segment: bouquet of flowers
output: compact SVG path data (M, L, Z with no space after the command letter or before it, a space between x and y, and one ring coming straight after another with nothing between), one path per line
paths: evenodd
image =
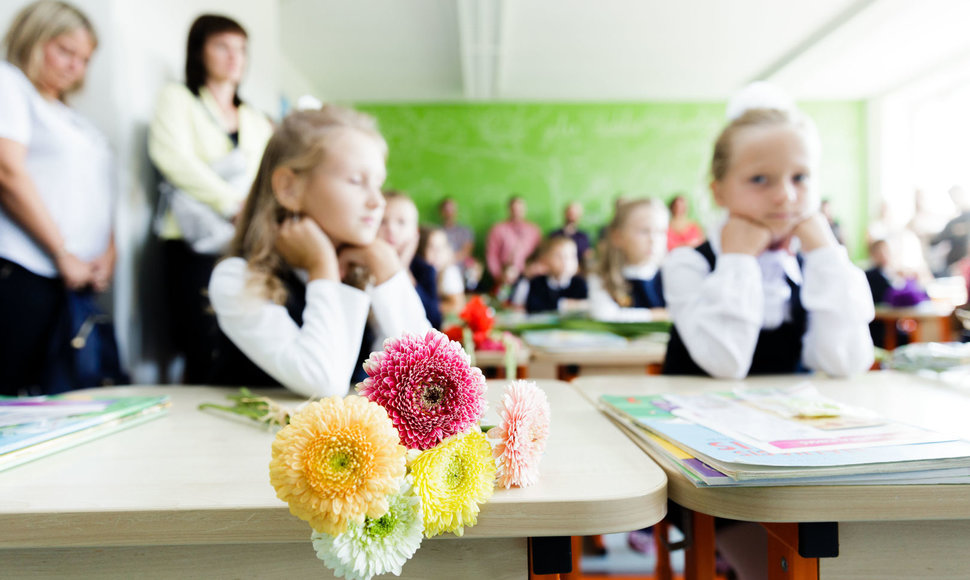
M289 416L289 423L278 432L272 447L270 478L278 497L289 504L291 513L307 521L313 529L311 539L319 558L339 577L360 580L387 573L400 574L403 565L418 549L423 539L447 532L461 537L465 527L475 526L481 505L490 498L496 485L505 487L533 485L538 479L538 466L549 431L549 406L544 393L533 382L515 381L508 386L498 409L499 424L489 430L479 425L486 408L486 383L480 370L472 366L461 345L432 330L423 336L408 335L385 341L383 351L372 353L363 366L369 377L357 385L358 395L327 398L307 405Z

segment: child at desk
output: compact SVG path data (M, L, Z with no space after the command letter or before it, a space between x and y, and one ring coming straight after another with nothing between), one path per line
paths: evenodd
M387 204L379 231L379 236L394 248L403 264L408 265L411 278L423 306L425 315L434 328L441 328L442 318L437 287L437 271L425 258L417 253L420 235L418 210L412 199L405 194L397 191L389 191L384 194Z
M512 303L524 304L526 312L531 313L575 310L584 307L588 294L586 280L578 274L579 264L577 246L573 239L564 235L556 235L543 242L538 252L538 259L545 273L520 282L516 289L516 296Z
M793 373L811 369L840 377L870 369L874 356L868 325L875 314L865 275L849 261L845 248L839 245L821 212L813 180L819 154L818 138L811 120L793 109L759 108L743 109L724 129L715 143L711 167L711 188L715 202L729 212L725 220L709 234L708 241L696 248L673 249L662 267L664 292L673 325L663 370L664 374L696 374L739 379L751 374ZM717 520L717 546L742 580L767 577L765 531L757 524ZM677 523L682 511L673 503L669 510L671 521Z
M662 266L663 288L673 325L663 370L664 374L697 374L739 379L751 374L789 373L815 370L839 377L870 369L874 356L868 326L875 313L864 273L851 263L844 248L838 244L820 208L812 177L819 157L818 138L811 120L794 110L758 108L746 110L728 124L716 141L711 166L711 188L715 202L729 214L700 247L674 249Z
M294 112L285 118L269 141L252 188L238 221L236 233L227 257L216 266L209 284L210 298L225 339L211 365L211 384L281 385L310 398L346 394L362 359L387 337L428 330L421 303L393 247L376 237L386 203L380 191L386 175L385 162L387 147L372 118L352 110L327 105L321 109ZM358 287L348 284L351 273L356 275Z
M658 199L639 199L618 204L612 221L607 227L600 245L596 274L590 277L589 284L590 310L594 319L622 322L640 322L666 318L665 301L658 269L666 250L668 221L669 217L665 205Z

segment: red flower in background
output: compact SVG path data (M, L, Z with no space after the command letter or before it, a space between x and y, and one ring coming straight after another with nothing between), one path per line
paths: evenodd
M460 319L464 320L473 334L473 338L476 344L484 341L494 325L494 313L491 308L487 306L480 296L476 295L471 298L468 302L460 315Z
M480 295L475 295L468 302L459 316L466 326L456 325L443 330L444 333L452 340L464 343L464 330L467 327L471 332L475 350L489 350L500 351L504 350L505 346L500 338L492 335L492 331L495 321L494 311L483 300Z

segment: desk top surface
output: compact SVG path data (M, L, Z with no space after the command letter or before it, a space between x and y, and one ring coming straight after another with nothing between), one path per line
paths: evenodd
M900 318L928 319L939 318L946 318L953 315L955 308L951 305L931 301L927 301L916 306L906 307L892 307L885 304L877 304L875 307L875 314L877 319L882 318L889 318L893 319Z
M697 488L678 472L668 471L668 492L671 498L689 508L716 516L753 521L795 522L800 521L854 521L944 519L970 519L970 485L912 485ZM786 386L809 380L826 396L850 404L875 410L887 417L934 429L970 439L970 385L887 371L879 371L848 379L833 379L822 376L795 375L751 378L743 381L727 381L693 377L654 376L632 377L580 377L571 384L591 400L603 394L617 395L714 390L728 390L741 386Z
M0 473L0 547L253 543L307 540L310 532L308 525L290 514L269 483L268 466L274 433L242 419L196 409L203 402L222 403L235 389L208 387L119 387L102 391L120 395L170 394L173 405L166 416ZM478 525L464 531L469 537L507 537L592 534L635 529L658 522L666 510L666 476L658 467L576 391L563 382L536 381L547 392L552 412L551 432L537 485L529 488L498 489L482 510ZM494 424L496 404L506 381L489 381L490 410L484 422ZM264 392L281 401L296 401L282 389Z
M622 365L643 365L662 362L665 356L667 345L664 341L649 337L628 340L625 347L601 347L552 349L531 345L533 360L561 364Z

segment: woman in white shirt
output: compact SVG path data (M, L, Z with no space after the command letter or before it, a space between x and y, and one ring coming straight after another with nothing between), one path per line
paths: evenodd
M231 342L222 343L213 361L211 384L281 385L311 398L346 394L354 377L360 381L362 360L387 337L396 337L405 332L420 333L430 329L421 301L393 246L377 237L386 201L380 191L386 176L385 160L387 147L372 118L352 110L327 105L321 110L298 111L286 117L269 142L252 190L240 215L228 258L215 266L208 292L221 329Z
M67 97L82 86L88 62L98 43L91 21L75 7L60 2L40 1L26 7L16 16L4 39L7 61L0 62L0 322L0 395L16 395L39 386L47 392L50 378L45 371L62 365L69 354L51 343L63 320L66 306L65 288L105 290L112 280L115 256L112 234L113 192L111 155L104 136L65 102Z
M149 133L149 156L162 177L160 210L155 228L162 241L168 308L171 318L174 347L186 357L184 383L204 383L219 334L204 292L217 257L225 251L234 231L231 222L239 212L255 176L263 150L272 132L272 124L266 116L240 99L238 91L246 66L247 33L238 22L220 15L203 15L196 19L189 31L184 83L172 83L161 92Z

